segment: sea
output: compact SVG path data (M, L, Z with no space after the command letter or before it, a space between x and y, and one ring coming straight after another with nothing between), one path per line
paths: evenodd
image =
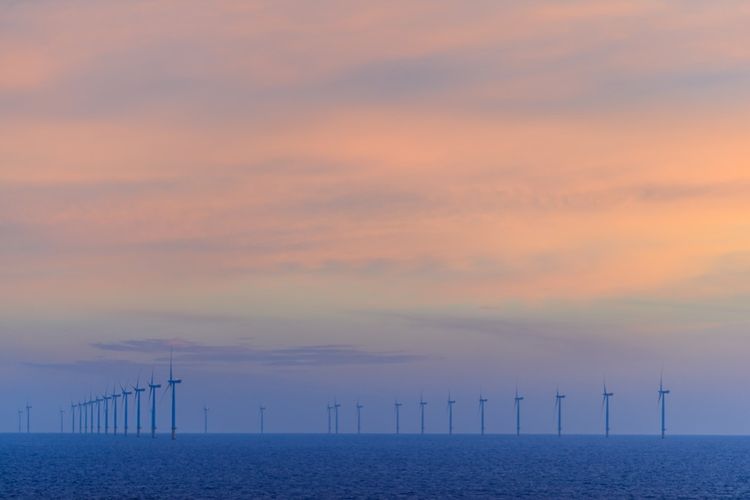
M156 438L106 435L0 434L0 498L210 498L221 499L244 498L750 498L750 438L668 436L664 441L655 436L613 436L607 439L598 436L412 435L278 435L182 434L173 442L164 434Z

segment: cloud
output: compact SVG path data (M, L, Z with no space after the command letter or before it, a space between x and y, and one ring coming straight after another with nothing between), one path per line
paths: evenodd
M277 348L253 348L243 344L227 345L212 345L180 339L138 339L115 342L97 342L92 344L96 349L115 352L161 354L173 351L177 361L205 363L219 362L224 363L245 363L286 367L406 363L420 360L423 357L401 352L380 352L364 350L350 345L331 344L327 345L312 345Z

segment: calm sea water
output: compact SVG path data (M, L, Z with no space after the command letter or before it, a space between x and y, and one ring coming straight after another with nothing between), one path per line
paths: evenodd
M0 434L0 497L49 498L125 497L129 498L388 497L504 497L513 498L620 497L657 498L750 497L750 437L670 437L663 442L655 437L594 437L508 436L264 435L182 435L173 443L165 436L154 439L117 436L24 435Z

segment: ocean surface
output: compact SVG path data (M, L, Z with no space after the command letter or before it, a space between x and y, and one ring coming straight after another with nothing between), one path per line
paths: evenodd
M0 434L0 497L37 498L329 498L394 497L429 498L572 498L671 498L750 497L750 438L740 437L648 437L540 436L400 435L180 435L173 443L166 434L154 440L147 437Z

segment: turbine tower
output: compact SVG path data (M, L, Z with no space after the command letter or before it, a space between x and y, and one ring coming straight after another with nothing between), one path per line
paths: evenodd
M661 419L661 438L664 439L666 430L666 426L665 417L666 413L665 411L666 399L666 395L670 393L670 390L664 389L663 384L663 378L664 377L660 376L659 394L659 398Z
M118 426L117 399L122 395L116 393L114 384L113 386L113 390L111 394L113 405L113 434L117 436Z
M449 422L449 435L453 435L453 406L456 402L456 401L452 399L450 393L449 394L448 402Z
M266 408L265 406L261 405L259 408L260 431L260 434L264 434L264 415Z
M421 393L419 402L420 408L420 434L424 435L425 431L425 408L427 404L427 402L423 400L423 396Z
M204 410L204 434L207 434L208 432L208 413L209 409L208 407L204 405L203 412Z
M97 422L97 434L101 434L101 402L102 400L98 395L95 399L96 408Z
M83 419L84 405L81 401L77 404L78 410L78 430L79 434L83 433Z
M89 416L88 405L89 405L88 401L86 401L80 404L83 406L83 411L85 419L84 420L84 432L88 434L89 428Z
M558 436L561 436L562 428L562 401L566 396L560 393L558 388L555 397L555 407L557 411L557 430Z
M135 394L136 404L136 436L139 437L141 433L142 426L141 415L141 393L145 391L145 388L139 386L139 377L136 384L133 388Z
M609 437L610 431L610 410L609 399L615 394L611 392L607 392L606 383L603 383L603 392L602 394L603 398L602 403L604 407L605 413L605 437Z
M149 395L151 402L151 434L152 438L156 438L156 401L157 389L161 388L161 384L154 384L153 371L149 385Z
M328 403L327 404L327 433L331 435L332 429L332 422L331 424L332 412L333 406Z
M357 420L357 434L361 434L361 411L363 407L359 400L358 400L356 404Z
M71 433L74 434L75 432L75 409L77 405L71 402Z
M60 409L60 433L62 434L64 431L64 415L65 411L64 409Z
M18 411L18 432L21 433L22 431L22 422L23 410L21 409L19 410Z
M90 409L90 433L94 433L94 400L90 393L89 405Z
M394 404L395 412L395 414L396 434L400 434L400 408L403 404L396 400Z
M27 429L27 433L30 433L30 410L32 407L27 403L25 408L26 408Z
M485 435L485 406L488 400L488 399L483 397L480 392L479 404L480 414L480 431L481 435Z
M132 391L127 391L121 384L121 393L123 398L124 408L124 436L127 436L128 434L129 402L128 404L129 397L132 393Z
M171 391L171 439L175 440L176 438L176 385L183 381L180 379L175 379L173 375L172 352L170 352L170 370L168 383Z
M109 430L109 401L111 400L111 396L107 396L106 389L105 390L104 394L102 398L104 400L104 404L105 426L105 434L108 434Z
M339 434L339 409L342 405L336 401L336 399L335 398L333 407L334 411L335 421L335 434Z
M516 389L514 400L514 406L516 413L516 435L520 437L520 409L521 403L524 399L524 396L519 396L517 387Z

